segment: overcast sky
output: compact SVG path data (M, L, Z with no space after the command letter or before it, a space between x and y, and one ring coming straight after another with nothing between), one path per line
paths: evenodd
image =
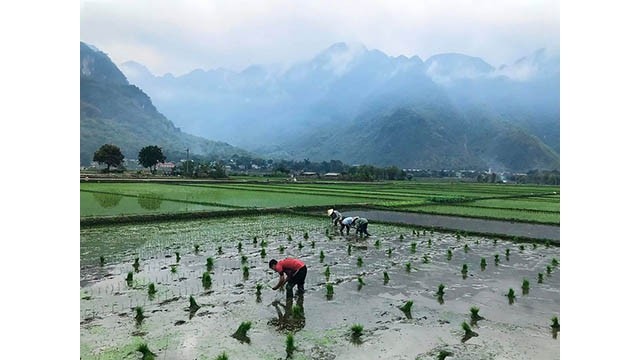
M358 42L370 49L378 49L392 56L404 55L409 56L417 55L424 60L435 54L454 52L480 57L494 66L510 63L540 48L558 49L560 39L560 0L392 0L349 1L345 0L207 0L80 0L80 39L107 53L116 64L131 60L142 63L158 76L168 72L178 76L200 67L205 70L222 67L239 71L252 64L286 64L309 59L335 42Z

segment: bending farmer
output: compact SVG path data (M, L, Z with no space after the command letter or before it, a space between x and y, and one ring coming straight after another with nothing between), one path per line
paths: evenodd
M336 210L332 209L329 209L327 212L330 217L332 222L334 226L338 226L337 225L343 218L342 214Z
M288 295L292 290L295 284L297 285L298 293L300 294L304 292L304 284L307 272L307 267L301 260L292 258L285 258L279 262L272 258L269 263L269 268L279 273L280 277L278 284L271 289L278 290L287 282L286 290Z
M340 231L341 235L343 234L343 230L346 226L347 231L347 235L349 235L350 228L354 220L354 218L352 217L345 217L341 222L341 226Z
M367 230L368 225L368 221L366 218L360 217L355 217L354 220L353 224L356 229L356 234L357 236L359 232L361 236L365 234L367 235L365 236L369 236L371 235Z

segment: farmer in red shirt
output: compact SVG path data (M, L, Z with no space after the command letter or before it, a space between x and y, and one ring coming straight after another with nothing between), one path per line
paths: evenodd
M304 284L307 272L307 267L301 260L292 258L286 258L278 262L272 258L269 263L269 268L279 273L280 277L278 284L271 289L277 290L287 283L286 289L288 293L292 290L294 285L297 285L298 293L304 293Z

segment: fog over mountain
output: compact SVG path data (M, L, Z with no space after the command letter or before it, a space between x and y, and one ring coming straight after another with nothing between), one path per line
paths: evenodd
M119 147L126 158L137 159L139 150L148 145L159 145L169 160L176 160L187 156L185 149L189 148L192 154L222 157L227 157L233 154L248 155L246 151L222 142L210 140L183 132L157 110L149 96L137 87L129 83L124 75L105 53L81 41L80 49L80 165L90 165L94 152L104 144L113 144Z
M148 93L159 111L183 131L207 138L224 141L269 157L280 157L318 161L333 159L354 163L432 168L487 168L517 170L537 168L559 169L559 55L545 49L538 50L512 63L495 67L478 58L462 54L439 54L423 60L418 57L392 56L360 44L336 43L311 59L288 67L253 65L238 73L222 68L206 70L198 69L178 77L168 74L156 77L143 65L131 61L121 64L120 68L129 81Z

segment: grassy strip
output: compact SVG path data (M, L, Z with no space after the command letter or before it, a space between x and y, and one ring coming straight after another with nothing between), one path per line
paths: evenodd
M169 221L189 221L198 219L217 218L257 215L263 215L286 212L294 213L291 209L281 208L269 208L267 209L245 209L222 211L207 211L179 213L173 213L142 215L130 215L102 217L89 217L80 219L80 228L86 228L122 224L149 223Z

